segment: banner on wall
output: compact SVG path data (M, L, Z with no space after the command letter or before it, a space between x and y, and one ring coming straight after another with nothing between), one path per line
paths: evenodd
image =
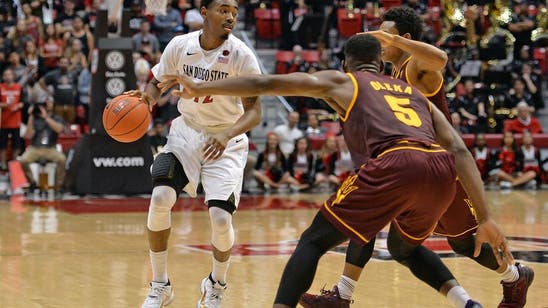
M105 135L85 135L74 147L74 155L70 163L67 176L72 183L70 188L74 193L82 195L89 194L143 194L152 192L150 169L153 159L148 136L130 144L120 143Z

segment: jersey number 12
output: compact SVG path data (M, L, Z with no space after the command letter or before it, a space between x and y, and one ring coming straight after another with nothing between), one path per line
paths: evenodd
M213 98L210 97L212 96L205 96L202 102L202 104L206 104L211 103L213 102ZM195 103L199 103L199 97L195 97L194 100Z

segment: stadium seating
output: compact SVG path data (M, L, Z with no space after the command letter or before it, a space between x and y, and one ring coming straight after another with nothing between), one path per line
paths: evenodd
M256 39L262 39L271 40L278 39L281 35L281 31L280 14L279 9L269 9L257 8L254 12L254 16L256 20L256 29L255 33L256 35Z
M347 38L359 32L363 32L363 17L359 11L350 11L344 8L339 8L337 12L337 16L338 24L339 35L344 38Z

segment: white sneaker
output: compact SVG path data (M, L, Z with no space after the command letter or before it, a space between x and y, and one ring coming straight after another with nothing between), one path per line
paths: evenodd
M214 282L210 274L209 276L203 279L201 283L201 293L202 295L200 299L197 304L197 308L217 308L221 307L221 302L224 293L227 287L226 285L222 285L218 282Z
M167 283L159 282L154 282L154 281L150 283L150 287L148 295L142 305L142 308L161 308L169 305L173 301L174 297L174 293L172 289L169 280Z

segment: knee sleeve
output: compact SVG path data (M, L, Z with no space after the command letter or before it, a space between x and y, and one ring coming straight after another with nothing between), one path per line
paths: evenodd
M363 268L367 263L370 259L374 251L375 241L374 237L370 242L363 246L357 244L350 240L350 242L347 249L345 261L348 263L358 267Z
M390 231L388 234L387 243L387 247L390 253L394 260L402 264L407 265L406 261L410 257L414 250L417 246L408 243L403 239L401 237L396 229L391 226Z
M470 237L459 239L448 238L447 240L453 251L464 256L468 257L472 257L475 247L475 243L474 238L475 237L471 236Z
M151 173L154 187L161 186L168 186L174 189L178 193L187 185L189 181L180 162L173 153L160 153L156 158L151 168Z
M171 210L177 199L177 194L174 189L168 186L156 186L153 190L152 194L149 208L147 226L149 230L156 232L165 230L171 228Z
M209 207L209 214L211 223L212 235L211 243L216 249L222 252L227 251L231 249L234 243L234 230L232 224L232 214L221 208L217 207Z

